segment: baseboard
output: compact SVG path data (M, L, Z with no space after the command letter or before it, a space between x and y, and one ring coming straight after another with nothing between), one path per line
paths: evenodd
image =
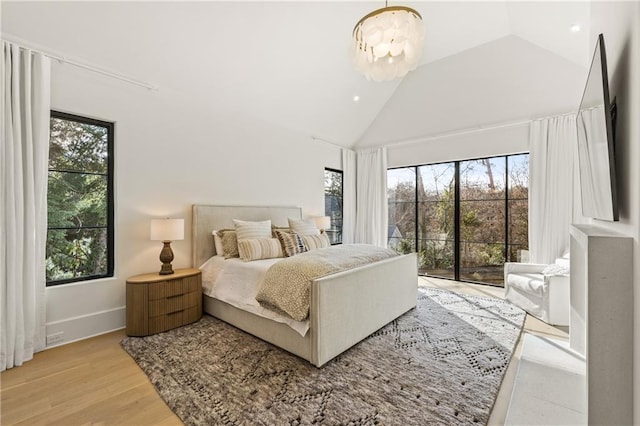
M46 334L49 338L50 343L46 345L45 349L51 348L96 336L124 328L126 323L126 306L121 307L57 321L46 324ZM53 340L50 336L54 336Z

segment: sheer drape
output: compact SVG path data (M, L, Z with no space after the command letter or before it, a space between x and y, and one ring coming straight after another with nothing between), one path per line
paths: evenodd
M34 353L45 347L45 251L47 222L46 205L48 166L50 99L50 60L42 54L36 54L12 44L3 42L2 88L3 92L2 137L0 156L1 189L0 228L0 280L1 338L0 356L1 370L21 365L32 358Z
M530 258L533 263L552 263L569 249L569 224L583 222L580 207L580 194L577 164L577 136L575 115L565 115L535 121L531 123L530 134L529 201L529 238Z
M356 207L356 154L353 150L343 149L342 152L343 179L343 219L342 242L346 244L353 243L355 239Z
M387 156L386 147L373 150L357 152L357 161L356 180L357 190L356 196L357 202L355 242L372 244L383 247L387 247L387 230L388 218L386 173L387 175Z

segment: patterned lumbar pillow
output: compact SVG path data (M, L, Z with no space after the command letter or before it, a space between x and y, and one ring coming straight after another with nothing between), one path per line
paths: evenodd
M270 238L272 237L271 224L271 220L259 221L246 221L233 219L238 241L249 239L255 239Z
M326 234L323 234L317 235L305 235L301 237L307 249L311 250L329 247L332 246Z
M314 221L310 220L300 220L288 218L289 225L292 231L296 233L301 236L310 235L319 235L320 232L316 225Z
M232 230L220 230L216 233L221 237L222 247L222 253L226 259L239 257L238 244L237 238L236 231Z
M283 251L286 257L290 257L300 253L306 252L307 249L302 239L298 234L291 232L287 232L277 229L274 232L281 245Z
M254 260L277 258L284 257L280 242L275 238L265 238L263 239L246 239L238 241L239 254L241 259L246 262Z

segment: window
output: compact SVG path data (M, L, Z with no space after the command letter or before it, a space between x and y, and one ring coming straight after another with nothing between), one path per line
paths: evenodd
M391 169L387 172L388 187L389 219L388 246L401 253L418 252L420 273L446 278L499 285L503 285L504 261L519 261L528 248L528 154L515 155Z
M324 177L325 197L325 215L331 217L331 228L325 231L329 238L331 244L342 244L342 229L343 207L343 171L326 168Z
M48 186L48 226L46 250L46 277L48 286L84 280L113 276L114 263L113 142L114 124L73 115L52 111L50 123L50 140Z

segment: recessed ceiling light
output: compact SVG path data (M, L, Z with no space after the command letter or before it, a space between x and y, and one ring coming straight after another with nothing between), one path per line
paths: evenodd
M579 24L572 24L570 28L571 32L578 32L582 29L581 28Z
M355 95L354 97L353 95L353 100L354 102L358 102L360 99L361 98L357 95Z

